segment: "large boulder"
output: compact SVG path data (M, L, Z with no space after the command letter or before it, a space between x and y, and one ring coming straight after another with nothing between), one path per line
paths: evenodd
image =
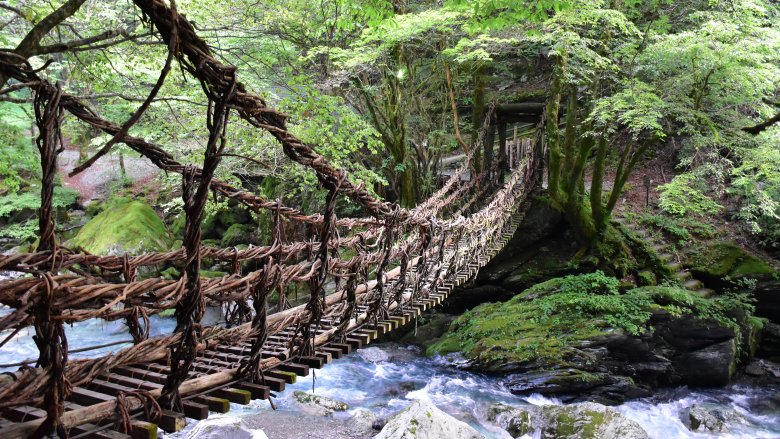
M503 428L514 438L537 433L541 439L649 439L648 435L638 423L627 418L615 410L596 403L589 402L580 404L564 405L531 406L520 408L499 404L494 405L488 409L488 420Z
M416 400L407 408L390 418L385 426L374 439L485 439L482 435L469 425L456 419L440 410L430 402L420 400Z
M741 352L749 353L748 345L754 330L746 309L727 299L704 299L682 288L657 286L637 288L621 293L616 279L597 273L553 279L530 288L505 303L484 304L465 313L453 322L449 331L425 351L430 355L460 353L454 360L458 366L484 372L508 374L506 382L512 393L553 395L567 402L594 401L606 404L619 404L626 400L649 395L652 388L675 385L723 385L733 377Z
M753 294L756 300L756 315L768 318L776 323L780 323L780 272L773 262L730 242L717 241L687 248L686 255L691 271L695 277L701 280L709 287L721 291L736 289Z
M92 254L107 255L117 255L128 254L135 255L145 252L170 250L173 240L162 221L151 207L142 201L125 199L111 200L108 206L84 225L74 237L67 242L68 246L82 249Z

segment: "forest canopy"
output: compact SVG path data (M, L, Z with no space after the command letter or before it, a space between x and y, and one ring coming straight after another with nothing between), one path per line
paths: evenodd
M475 176L487 171L490 152L478 143L477 134L490 107L528 102L543 104L548 123L548 196L577 232L584 249L604 240L609 219L636 170L662 162L670 174L657 182L660 208L670 215L717 216L734 223L769 249L780 246L780 166L778 161L780 96L780 38L777 3L764 0L539 1L485 0L416 1L330 0L315 3L296 0L203 2L182 0L175 3L222 62L237 66L242 82L288 116L288 129L372 192L410 208L435 190L448 158L473 152ZM121 126L137 112L159 79L168 49L162 38L130 2L7 0L0 3L0 47L29 61L45 79L86 102L105 118ZM34 221L19 215L38 191L40 172L34 141L32 94L21 84L2 75L0 101L0 214L7 223L0 238L34 239ZM274 138L236 119L227 131L227 149L216 177L306 210L320 211L326 197L314 174L288 160ZM207 103L199 84L174 63L153 99L128 132L163 147L180 162L199 162L208 134L203 128ZM123 172L102 196L141 193L172 216L181 209L179 176L162 173L141 187ZM106 145L112 137L66 115L62 126L67 150L76 151L81 164ZM137 155L119 143L109 153L120 160ZM65 188L57 191L64 206L73 201L74 194ZM339 208L360 210L344 199ZM206 210L221 209L219 202L211 202Z

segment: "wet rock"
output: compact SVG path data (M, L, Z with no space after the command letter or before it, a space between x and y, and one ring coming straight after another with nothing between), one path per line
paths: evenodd
M301 391L295 391L293 395L295 401L299 403L307 412L324 416L329 416L338 411L345 411L349 409L348 404L330 398Z
M240 439L268 439L267 435L260 429L248 428L240 418L226 417L224 418L214 418L201 421L187 434L186 439L221 439L225 438Z
M358 408L353 412L349 422L352 428L352 432L357 435L367 435L372 434L375 430L381 430L381 427L377 429L373 426L379 422L378 416L369 410L362 408Z
M765 322L761 335L761 342L757 351L757 355L761 357L776 361L780 361L780 324L770 323L772 322Z
M366 361L373 363L377 363L386 361L389 359L389 355L384 351L377 347L368 347L358 350L357 352L360 357Z
M513 438L517 438L533 432L535 428L532 421L532 417L537 418L540 414L542 410L538 407L528 407L522 409L499 403L492 406L488 409L487 416L487 420L494 423L508 432Z
M412 405L390 418L386 424L374 439L455 439L484 439L484 437L466 423L462 422L443 412L429 402L419 400L412 403Z
M735 342L733 338L695 351L684 353L673 358L673 365L681 380L687 384L702 385L727 385L736 370L736 347Z
M708 408L701 405L694 405L689 408L687 416L689 429L692 431L707 432L715 432L717 433L729 431L729 426L733 426L734 424L745 423L744 418L734 410L723 408Z
M615 410L596 403L589 402L585 403L559 406L550 405L546 406L533 406L518 408L500 404L492 406L488 411L488 420L503 428L514 438L533 433L538 433L541 439L573 439L587 438L610 439L649 439L648 435L639 424L627 418Z

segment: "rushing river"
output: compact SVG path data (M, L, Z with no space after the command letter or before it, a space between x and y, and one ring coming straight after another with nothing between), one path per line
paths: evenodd
M426 358L417 348L393 343L384 343L362 349L332 363L291 385L274 400L278 410L273 411L267 401L254 401L248 406L233 405L230 413L223 415L212 414L210 419L222 417L226 422L241 416L263 430L271 439L303 437L318 438L339 438L338 428L349 424L346 420L351 413L337 413L332 420L305 413L292 397L294 390L311 391L349 404L351 409L366 408L383 419L407 406L413 399L428 399L444 411L473 426L488 438L509 438L507 434L485 420L486 409L494 402L503 402L511 405L542 404L560 404L555 400L535 395L528 397L515 396L506 389L499 377L471 373L453 368L441 359ZM780 389L730 386L725 388L705 390L672 389L660 392L653 398L626 403L615 408L629 418L635 420L654 438L780 438ZM732 408L742 415L747 422L717 436L690 432L681 421L681 414L693 404ZM66 331L71 349L129 339L123 323L92 320L69 326ZM22 331L0 350L0 364L13 363L36 357L36 349L32 340L32 328ZM152 335L171 333L175 323L173 318L153 317ZM70 358L93 357L126 346L118 345L95 351L73 354ZM188 438L199 432L195 422L173 437ZM211 324L219 319L219 314L211 309L206 318ZM11 311L3 308L0 315ZM7 331L0 336L7 337Z

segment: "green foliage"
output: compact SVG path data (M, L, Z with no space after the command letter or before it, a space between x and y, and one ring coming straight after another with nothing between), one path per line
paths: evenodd
M704 182L696 179L690 174L679 174L673 178L671 182L663 185L659 186L660 194L659 206L665 211L671 214L680 215L693 214L700 215L717 213L722 207L706 195L706 187L703 186Z
M30 107L6 102L0 102L0 194L7 191L14 192L20 190L26 178L39 172L37 160L37 152L25 130L30 130Z
M662 214L645 213L636 215L637 220L642 223L651 226L653 229L660 230L673 239L677 241L688 241L695 237L700 238L709 239L714 238L717 234L717 230L710 224L698 219L694 215L677 216L673 216Z
M35 187L33 189L17 194L7 194L0 198L0 217L8 217L17 212L21 212L26 210L34 212L40 208L41 199L39 192L34 191ZM68 188L57 186L54 190L54 195L52 199L52 205L55 209L68 207L73 205L78 199L78 192Z

